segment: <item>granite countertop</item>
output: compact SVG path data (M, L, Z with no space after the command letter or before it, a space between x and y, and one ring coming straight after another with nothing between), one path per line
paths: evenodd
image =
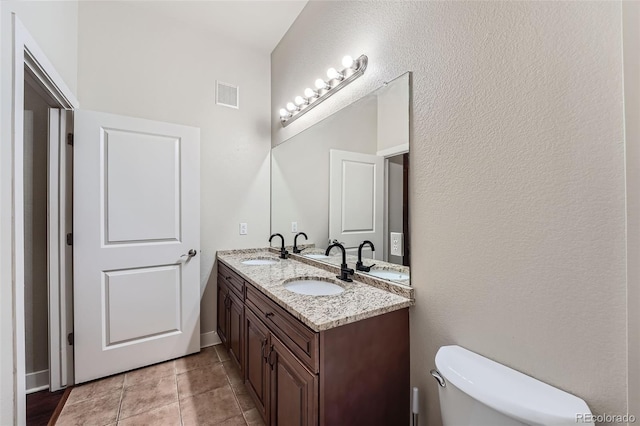
M396 290L391 283L375 282L365 283L361 281L345 282L337 279L335 272L323 269L321 265L315 266L309 262L303 262L292 258L286 259L279 259L277 254L267 248L224 251L218 251L217 259L232 268L242 277L303 323L315 331L322 331L414 305L413 292L400 287ZM298 294L287 290L283 285L294 278L317 278L335 283L346 289L341 294L328 296L310 296ZM244 265L242 261L259 258L278 260L275 265Z

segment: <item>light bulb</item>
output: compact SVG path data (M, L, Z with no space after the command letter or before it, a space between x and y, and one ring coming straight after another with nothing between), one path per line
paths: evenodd
M288 110L292 112L296 110L298 110L297 109L296 105L291 102L289 102L286 107L287 107Z
M318 89L322 89L327 88L327 83L322 79L317 79L315 82L315 87Z
M299 106L306 104L307 102L304 98L300 96L296 96L296 98L294 100L295 103Z
M317 92L310 88L306 88L304 92L304 95L308 98L313 98L318 96Z
M343 57L342 61L342 65L346 68L352 68L354 64L354 60L351 56L347 55Z
M329 68L327 71L327 75L329 79L334 80L332 79L342 80L343 78L343 74L339 72L334 68Z
M282 108L281 108L279 112L281 117L286 117L290 115L288 111L286 109Z

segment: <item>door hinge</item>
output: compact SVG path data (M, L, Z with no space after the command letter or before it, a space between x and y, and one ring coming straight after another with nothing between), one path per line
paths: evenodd
M66 236L66 244L70 246L74 245L73 244L73 234L71 233L67 233Z
M68 133L67 136L67 144L73 146L74 144L74 134L72 133Z
M74 344L74 333L72 332L68 334L67 337L68 344L73 346Z

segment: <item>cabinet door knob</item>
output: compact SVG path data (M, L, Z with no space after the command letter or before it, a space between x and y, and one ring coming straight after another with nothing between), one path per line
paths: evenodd
M264 315L268 318L274 316L274 313L272 312L268 312Z

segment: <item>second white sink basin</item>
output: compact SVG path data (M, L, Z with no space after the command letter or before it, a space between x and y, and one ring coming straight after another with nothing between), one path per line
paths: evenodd
M407 280L411 277L407 274L395 271L381 270L370 270L368 274L376 277L388 280Z
M262 265L272 265L278 263L278 261L269 259L249 259L251 260L246 260L241 262L242 264L249 265L255 265L253 266Z
M316 296L336 295L344 292L344 288L336 284L326 281L314 279L308 280L294 280L283 285L288 290L298 294Z

